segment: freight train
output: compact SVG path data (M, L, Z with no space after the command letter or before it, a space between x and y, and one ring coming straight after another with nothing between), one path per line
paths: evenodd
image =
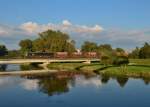
M69 58L99 58L100 56L101 55L96 52L74 52L70 53L66 52L28 52L26 56L28 58L56 58L60 59Z

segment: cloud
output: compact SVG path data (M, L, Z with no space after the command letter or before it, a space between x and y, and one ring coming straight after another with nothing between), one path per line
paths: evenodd
M65 26L71 26L73 24L67 20L63 20L62 24Z
M26 22L28 23L24 23L19 27L22 29L30 33L32 33L38 29L39 25L37 23L31 22Z
M67 20L63 20L62 23L63 24L55 24L51 23L45 24L38 24L34 22L29 22L23 23L20 27L21 29L29 33L37 33L41 32L45 30L51 29L54 30L58 30L68 33L72 32L85 33L98 33L102 31L103 31L103 29L100 25L96 25L92 27L91 26L81 25L77 25L73 24Z
M0 23L0 43L5 43L9 49L19 48L18 47L18 42L22 39L31 38L35 39L38 35L38 33L49 29L55 30L59 30L63 32L68 33L71 37L72 39L76 40L77 47L79 48L82 43L87 40L95 42L99 43L97 44L104 43L108 43L115 47L132 48L136 46L140 46L146 42L150 42L150 29L140 29L142 30L133 29L129 30L113 28L111 29L105 29L101 26L97 24L93 25L94 26L82 25L74 24L67 20L64 20L60 23L53 23L41 24L34 22L31 21L23 23L19 25L15 26L5 25L1 25Z

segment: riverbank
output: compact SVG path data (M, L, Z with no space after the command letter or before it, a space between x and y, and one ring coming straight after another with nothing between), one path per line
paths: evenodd
M48 65L48 68L51 69L63 70L72 71L78 71L91 72L95 72L95 73L108 75L115 76L134 77L150 77L150 59L132 59L131 58L130 63L126 68L125 71L122 71L121 67L117 66L114 66L110 65L106 67L100 63L93 63L89 64L79 63L52 63Z

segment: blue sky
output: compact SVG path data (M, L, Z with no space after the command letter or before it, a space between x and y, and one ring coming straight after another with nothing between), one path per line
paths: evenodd
M150 20L149 22L150 16L149 12L150 10L150 0L0 0L0 43L7 44L10 49L18 48L17 44L20 39L27 38L34 38L37 36L30 36L30 34L25 32L26 29L19 29L24 24L28 24L38 26L38 31L43 31L39 27L43 26L47 26L48 23L52 23L54 28L62 31L62 26L59 25L64 21L68 21L71 25L71 30L67 30L67 34L68 32L74 40L75 39L79 44L86 40L90 40L94 41L98 43L109 43L116 47L121 47L129 49L137 46L141 46L145 42L149 42L150 36L149 37L150 27ZM80 27L85 26L88 28L88 32L77 32L75 30L71 33L72 29L78 29L77 27L82 28ZM99 28L100 26L104 30L100 29L100 32L98 33L89 32L89 29L93 29L97 24ZM31 32L30 31L31 35L36 35L37 31L35 32ZM135 41L137 39L142 39L142 40ZM119 39L114 39L115 38L121 38ZM89 35L93 35L92 37Z

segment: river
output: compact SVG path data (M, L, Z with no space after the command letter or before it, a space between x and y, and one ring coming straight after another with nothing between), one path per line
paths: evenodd
M117 78L109 76L93 75L70 73L72 74L65 74L61 73L63 74L52 75L41 77L36 77L32 76L28 77L18 76L1 76L0 79L0 107L150 107L150 101L149 103L150 95L150 85L148 80L139 79L118 77ZM20 69L19 65L8 65L6 71L12 70L18 70Z

